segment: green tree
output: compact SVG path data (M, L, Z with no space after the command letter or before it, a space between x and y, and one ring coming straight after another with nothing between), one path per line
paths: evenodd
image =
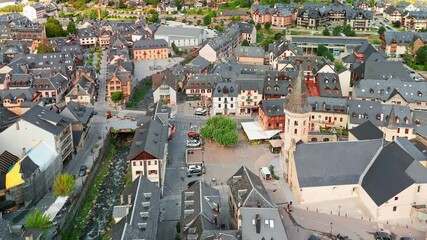
M180 55L182 53L180 49L176 46L174 42L173 41L171 45L172 49L176 55Z
M93 9L91 10L87 13L87 17L93 20L94 20L98 19L98 15L97 10Z
M249 46L250 45L248 41L245 39L244 39L241 44L241 46Z
M70 21L67 26L67 32L70 34L77 34L78 31L76 26L74 22L72 21Z
M323 36L330 36L330 32L328 28L325 28L322 32Z
M260 30L261 29L261 25L262 24L258 23L256 25L255 24L256 30Z
M122 91L119 91L112 93L111 96L112 101L116 103L123 99L123 93Z
M45 53L53 53L55 52L51 44L47 41L42 41L44 42L40 42L37 48L37 52L38 54Z
M181 10L182 6L184 2L184 0L174 0L174 4L176 5L178 10Z
M335 61L334 62L335 70L338 72L344 69L345 69L345 67L342 61L337 60Z
M107 10L106 9L102 9L104 10L101 10L101 18L104 19L108 18L109 14Z
M421 65L425 65L425 64L427 61L427 45L422 47L417 50L415 59L417 64Z
M266 30L270 29L271 25L271 23L270 22L266 22L264 25L264 27Z
M387 29L383 26L382 26L377 30L379 31L377 31L380 36L383 35L386 30Z
M342 31L342 26L337 26L335 27L334 27L333 31L333 35L336 36L340 36L340 35Z
M206 26L210 24L211 24L212 19L213 18L208 15L206 15L203 19L203 24Z
M347 25L344 26L342 30L342 33L346 35L347 36L356 36L355 30L354 32L351 27L351 26L347 24Z
M61 174L57 176L54 182L53 187L53 194L56 196L69 196L76 186L76 182L73 176L65 173L66 174Z
M118 4L118 8L121 9L126 9L127 8L126 4L122 1L120 0Z
M228 117L222 116L215 116L208 119L205 126L201 129L201 133L204 138L210 140L214 140L223 147L228 146L233 146L237 145L238 141L238 137L237 133L236 122Z
M325 57L331 61L333 62L334 60L333 54L330 52L329 52L328 48L324 45L320 44L322 45L318 45L317 54L317 56L321 56Z
M49 216L45 215L42 214L39 209L36 208L34 212L33 213L28 215L25 222L25 227L30 228L38 228L36 229L46 230L50 228L52 224L51 220L50 220Z
M154 10L154 12L151 12L150 10L150 14L148 18L147 17L148 22L153 23L155 23L159 21L159 17L158 13Z
M196 13L199 15L202 15L203 14L203 10L200 8L199 8Z
M283 34L281 33L276 33L274 37L275 40L280 40L282 38Z
M65 36L68 34L62 28L62 27L59 21L52 17L50 17L45 24L46 33L47 37L58 37Z

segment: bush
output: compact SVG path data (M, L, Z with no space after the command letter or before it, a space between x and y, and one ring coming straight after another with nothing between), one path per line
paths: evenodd
M76 186L76 182L73 176L65 173L66 174L61 174L57 176L54 182L53 187L53 194L56 196L69 196Z
M52 223L49 217L49 216L42 214L39 209L35 209L34 213L27 216L25 223L25 227L30 228L35 228L43 230L46 230L51 227Z

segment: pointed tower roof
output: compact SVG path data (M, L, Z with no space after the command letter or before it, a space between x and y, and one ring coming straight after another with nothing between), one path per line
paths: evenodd
M387 123L386 127L389 129L397 129L397 127L395 117L394 108L392 105L391 109L388 120L387 119Z
M304 79L304 71L302 65L301 60L299 60L298 67L298 72L294 85L290 94L288 97L288 101L285 105L285 110L289 111L289 112L302 114L307 113L311 111L311 109L308 103L305 83L303 83Z

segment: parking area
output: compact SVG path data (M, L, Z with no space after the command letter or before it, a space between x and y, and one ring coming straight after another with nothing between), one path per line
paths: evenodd
M269 166L271 159L275 158L277 155L271 153L268 148L268 144L251 145L244 139L243 132L239 130L239 142L237 146L223 148L214 142L206 141L204 147L204 162L206 170L204 177L206 183L211 183L213 178L215 178L217 185L226 184L227 181L243 164L256 174L260 175L259 169L262 167Z

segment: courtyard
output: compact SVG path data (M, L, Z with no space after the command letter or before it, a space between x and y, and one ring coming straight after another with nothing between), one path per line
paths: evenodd
M143 79L156 73L162 71L175 65L179 63L184 59L180 58L176 57L176 58L161 59L151 60L134 60L134 75L133 84L136 85L136 83Z

